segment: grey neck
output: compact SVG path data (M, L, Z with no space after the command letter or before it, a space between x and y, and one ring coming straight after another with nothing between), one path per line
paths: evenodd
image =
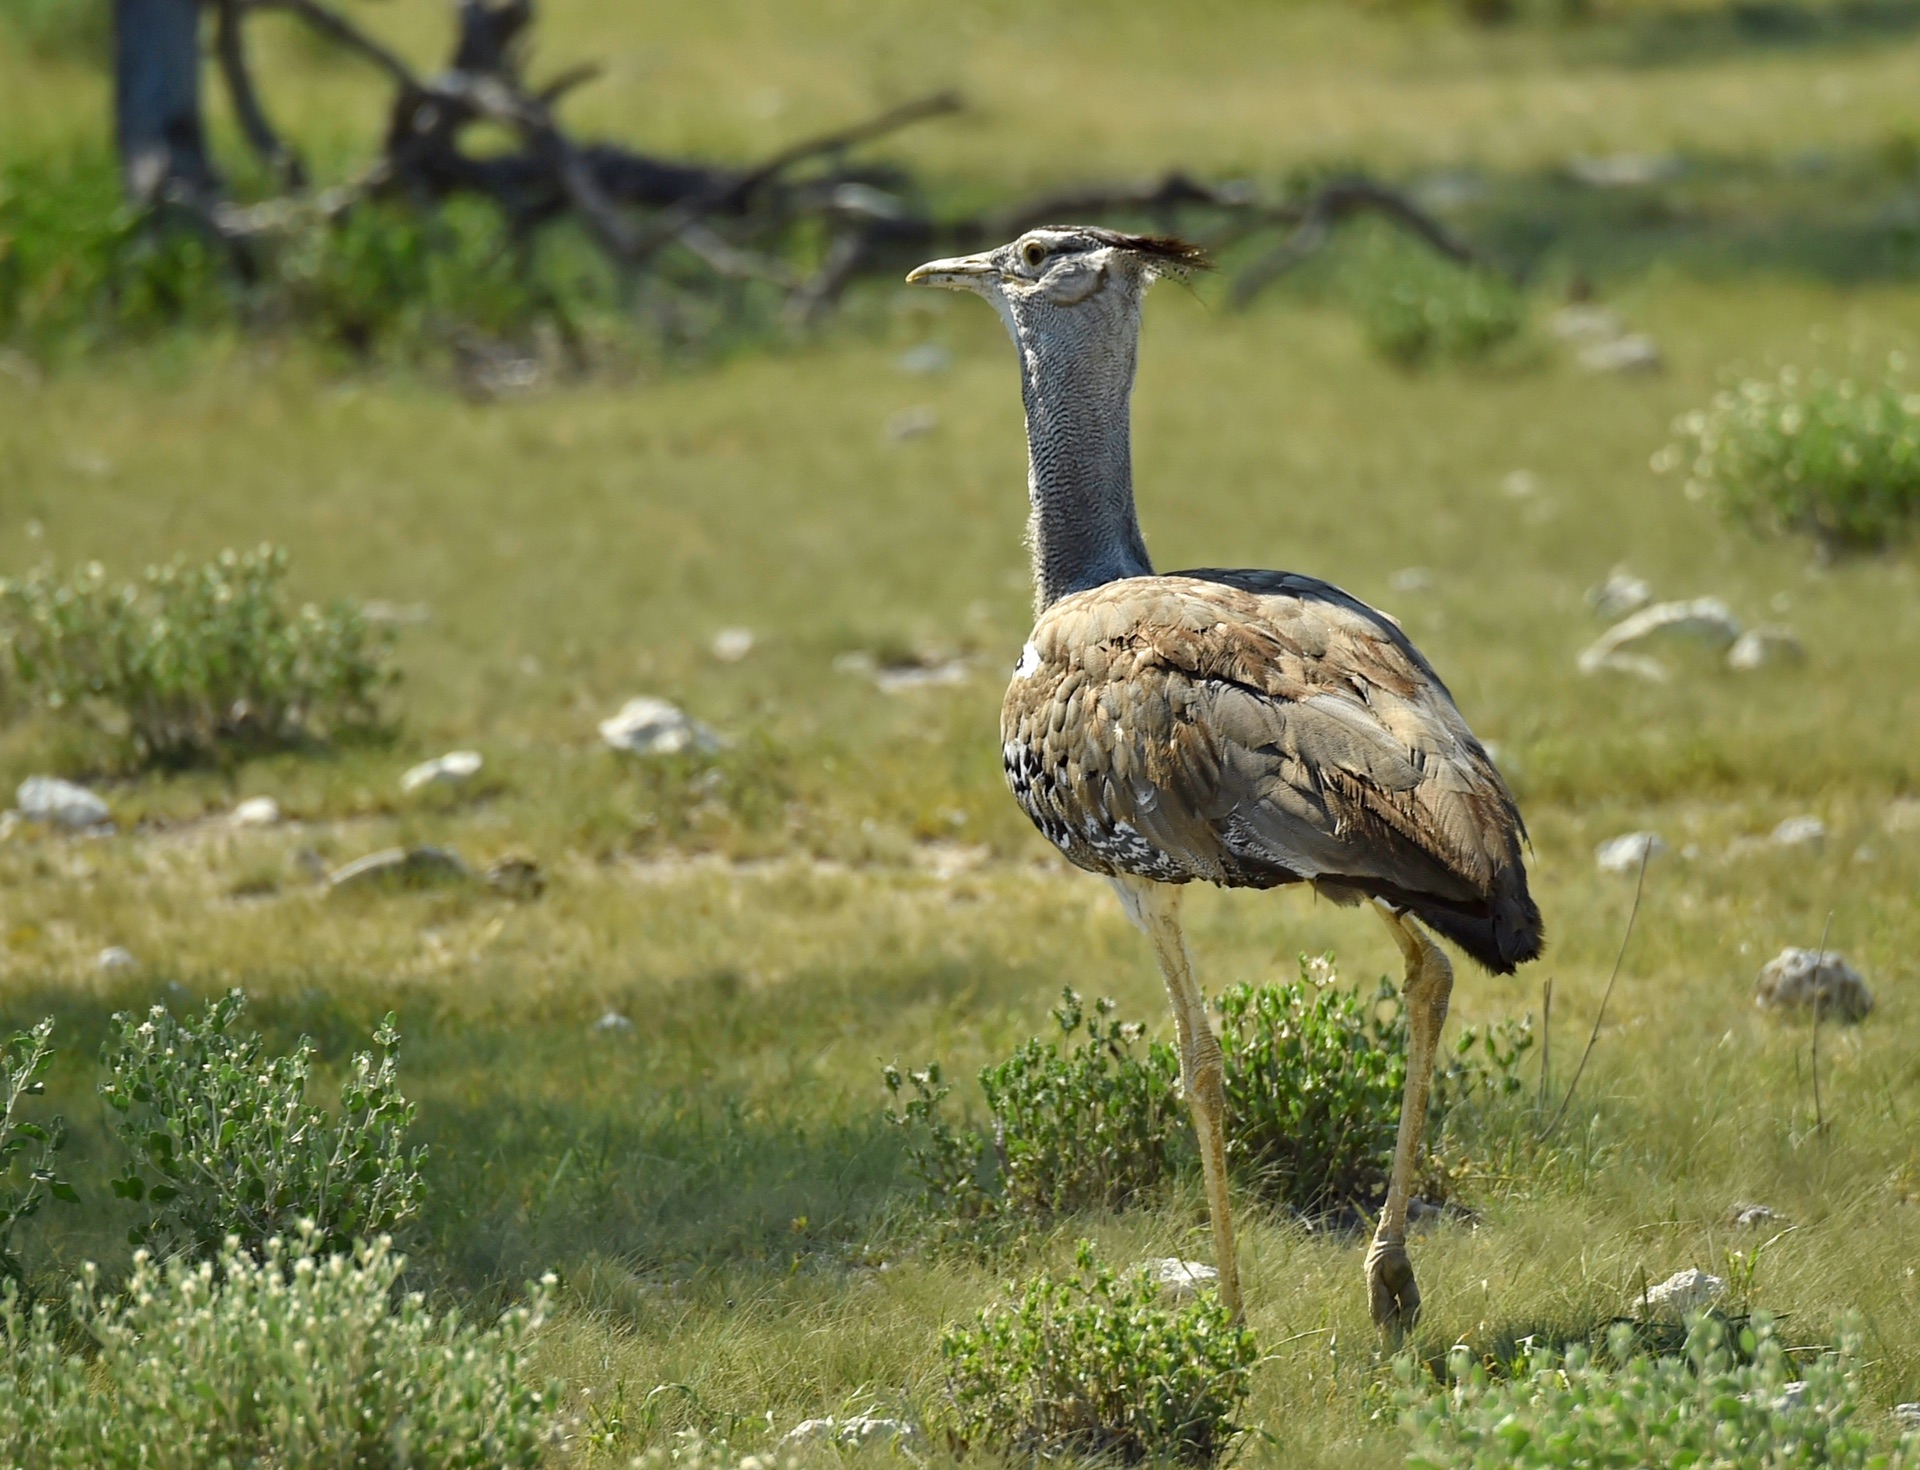
M1030 541L1037 611L1065 596L1121 578L1151 574L1152 568L1137 521L1132 488L1129 418L1139 324L1139 297L1115 291L1084 308L1044 311L1046 319L1018 323L1015 338L1020 354L1029 453Z

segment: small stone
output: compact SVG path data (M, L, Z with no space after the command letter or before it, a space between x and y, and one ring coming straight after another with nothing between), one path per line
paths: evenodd
M535 861L522 855L509 855L496 861L486 869L483 878L488 887L508 897L516 899L531 899L539 897L544 891L546 884L545 876Z
M917 405L897 412L888 419L885 426L885 437L895 442L903 442L927 436L939 426L938 412L929 405Z
M56 777L34 776L21 782L16 794L17 809L24 818L73 831L98 831L112 827L111 811L103 800L85 787Z
M108 946L100 951L97 957L97 965L102 972L110 974L129 972L137 967L137 961L130 951L120 946Z
M1679 1318L1708 1306L1725 1294L1726 1281L1692 1267L1676 1273L1661 1283L1648 1287L1639 1303L1653 1313Z
M734 663L743 660L752 650L755 645L755 636L751 629L743 628L727 628L716 633L710 645L712 655L721 662Z
M964 658L946 658L933 654L882 663L867 651L859 650L837 656L832 666L839 672L859 674L869 678L883 693L896 694L927 687L953 686L965 683L969 676L969 665Z
M1729 1223L1738 1228L1760 1228L1772 1226L1780 1221L1777 1212L1767 1205L1742 1202L1735 1202L1729 1213Z
M263 827L277 825L282 819L281 807L272 796L259 796L246 799L238 803L230 813L228 819L230 824L237 827Z
M1411 594L1431 591L1434 585L1434 574L1430 569L1423 567L1407 567L1394 572L1388 577L1389 586L1396 592Z
M689 750L714 751L724 743L717 733L690 718L673 704L655 697L643 696L631 699L613 716L598 725L602 740L613 749L633 754L672 754Z
M479 772L484 762L480 753L469 750L458 750L414 766L401 777L402 792L410 793L428 786L451 786L463 783Z
M932 376L947 372L953 365L953 355L945 346L927 341L902 353L895 361L895 368L903 374L915 376Z
M1607 308L1587 303L1574 303L1556 310L1549 319L1549 329L1559 340L1584 342L1613 340L1626 334L1625 324L1615 312Z
M402 604L384 600L372 600L361 604L359 610L362 617L368 623L390 626L415 626L431 622L432 610L429 604L422 602Z
M919 1437L916 1427L904 1420L862 1415L836 1421L831 1417L806 1420L797 1425L780 1440L780 1447L789 1449L819 1443L854 1446L877 1443L913 1444Z
M1808 815L1787 818L1780 822L1771 832L1768 840L1772 845L1782 847L1816 847L1824 844L1828 834L1825 825L1819 818Z
M1803 661L1806 655L1805 647L1791 627L1779 624L1764 624L1742 632L1727 652L1726 661L1730 669L1746 672L1781 663Z
M1742 629L1725 603L1718 598L1704 597L1689 600L1662 602L1646 606L1616 624L1578 656L1579 671L1589 674L1604 670L1630 673L1662 683L1669 673L1658 660L1628 651L1635 645L1653 638L1688 637L1722 649L1736 641Z
M1586 593L1586 602L1599 616L1611 620L1618 620L1638 611L1652 602L1651 586L1646 580L1635 575L1624 565L1618 565L1611 570L1606 580Z
M1212 1266L1175 1257L1150 1259L1142 1263L1140 1269L1156 1281L1165 1296L1174 1301L1180 1301L1192 1298L1201 1288L1217 1284L1219 1271Z
M1609 341L1593 342L1580 349L1577 361L1589 372L1617 374L1658 371L1664 364L1660 349L1653 339L1642 334L1630 334Z
M622 1033L632 1031L634 1024L630 1018L618 1012L609 1010L594 1023L591 1029L599 1033Z
M1890 833L1920 832L1920 797L1902 796L1889 802L1883 814L1882 825Z
M1566 171L1576 181L1594 188L1620 188L1643 187L1675 178L1683 171L1682 161L1674 155L1619 153L1599 156L1577 155L1567 160Z
M1903 1430L1920 1431L1920 1402L1908 1402L1895 1405L1892 1412L1896 1422Z
M1529 470L1518 469L1506 474L1501 483L1502 493L1513 499L1526 499L1537 495L1542 487L1538 476Z
M328 875L327 882L330 891L351 887L396 886L415 886L468 880L473 874L452 850L434 846L409 847L399 847L378 851L346 864Z
M1869 1014L1875 1002L1860 973L1837 953L1789 946L1761 970L1756 983L1754 1003L1760 1009L1807 1011L1817 1006L1821 1017L1846 1022L1857 1022Z
M1596 845L1595 860L1600 871L1617 874L1636 873L1646 863L1668 851L1668 846L1657 832L1642 830L1617 836Z

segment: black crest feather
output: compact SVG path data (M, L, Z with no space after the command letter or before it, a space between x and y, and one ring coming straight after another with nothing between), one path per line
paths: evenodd
M1049 230L1090 236L1109 246L1143 256L1176 272L1203 271L1213 269L1213 261L1200 246L1171 235L1131 234L1093 226L1045 226Z

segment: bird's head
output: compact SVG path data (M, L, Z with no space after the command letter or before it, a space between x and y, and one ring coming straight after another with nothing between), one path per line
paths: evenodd
M1017 340L1069 314L1075 325L1087 318L1112 315L1130 318L1149 284L1166 276L1182 278L1209 265L1200 248L1172 237L1131 235L1093 226L1044 226L1031 229L1003 246L976 254L932 261L915 269L906 278L909 283L974 292L994 305Z

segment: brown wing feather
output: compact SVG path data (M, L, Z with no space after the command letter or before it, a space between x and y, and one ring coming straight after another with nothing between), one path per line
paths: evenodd
M1526 896L1520 849L1525 833L1512 796L1436 674L1389 619L1324 583L1279 573L1205 571L1119 581L1063 599L1043 613L1007 695L1002 730L1009 777L1033 820L1076 862L1096 870L1248 887L1311 880L1336 894L1370 893L1480 916L1502 900L1521 906L1508 916L1538 944L1538 918ZM1530 947L1525 933L1496 947L1503 960Z

